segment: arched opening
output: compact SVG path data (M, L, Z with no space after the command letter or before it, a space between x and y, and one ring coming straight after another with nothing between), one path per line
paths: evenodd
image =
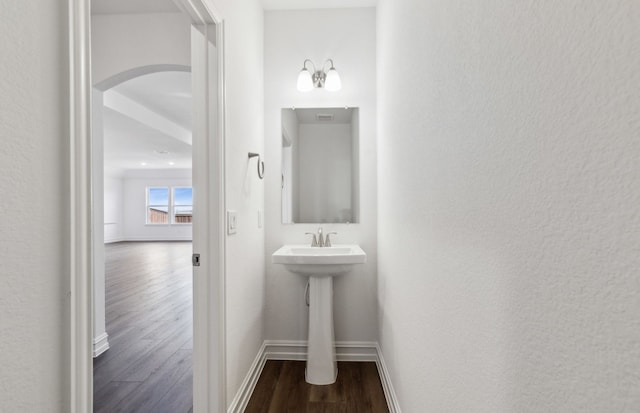
M193 203L192 180L192 117L191 68L183 65L150 65L131 69L117 74L94 86L92 100L93 252L94 301L93 342L94 411L101 411L115 406L127 410L159 403L166 397L170 397L179 409L188 410L191 406L193 335L193 284L191 263ZM138 390L120 399L111 390L120 382L135 382ZM179 376L165 382L156 380L158 376L168 377Z

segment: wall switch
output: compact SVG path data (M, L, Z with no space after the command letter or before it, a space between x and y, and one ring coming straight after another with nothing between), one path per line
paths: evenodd
M236 211L231 210L227 210L227 232L229 235L234 234L237 232L237 215Z
M258 228L262 228L263 226L263 217L262 210L259 209L257 212Z

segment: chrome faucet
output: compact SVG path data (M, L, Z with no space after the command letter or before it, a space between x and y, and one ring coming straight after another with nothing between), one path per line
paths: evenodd
M319 227L317 233L318 233L318 237L317 244L318 242L318 247L324 247L325 245L324 239L323 236L323 231L322 227Z
M308 235L312 235L312 238L311 247L318 247L319 245L318 243L316 234L311 232L307 232L304 234Z
M318 227L317 234L310 232L306 232L305 234L313 236L311 244L311 247L330 247L331 245L329 236L332 234L338 234L335 232L331 232L326 235L326 239L323 235L323 231L322 227Z
M326 247L330 247L332 246L331 244L330 235L337 235L337 232L330 232L326 234L324 242L324 246Z

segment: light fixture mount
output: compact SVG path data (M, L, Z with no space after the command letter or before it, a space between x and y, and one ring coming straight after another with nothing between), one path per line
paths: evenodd
M298 76L297 88L299 91L306 92L313 90L315 88L319 89L323 88L330 91L336 91L341 89L341 80L336 70L332 59L327 59L324 63L321 69L317 69L314 63L309 59L305 59L303 66ZM307 62L310 63L313 68L313 73L311 73L307 67ZM327 63L331 63L328 71L324 69Z

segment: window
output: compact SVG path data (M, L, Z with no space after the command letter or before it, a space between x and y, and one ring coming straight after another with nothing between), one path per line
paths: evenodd
M192 191L192 187L173 187L173 200L172 204L173 218L173 223L192 223L192 217L193 205Z
M151 187L147 189L147 224L169 224L169 187Z
M188 224L192 223L193 200L191 187L148 187L146 190L146 224Z

